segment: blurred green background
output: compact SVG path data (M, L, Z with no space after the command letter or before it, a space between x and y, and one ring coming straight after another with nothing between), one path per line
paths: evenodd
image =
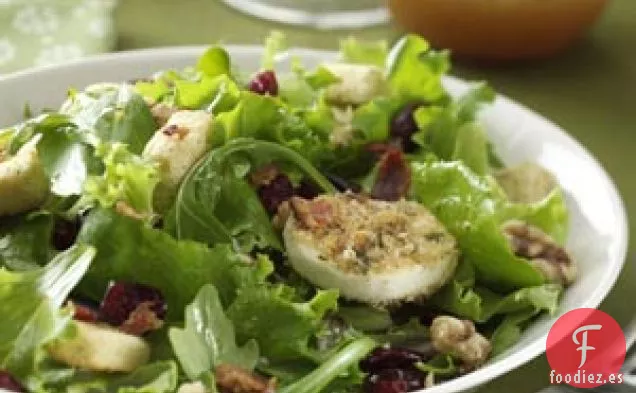
M632 172L636 167L636 55L636 0L613 0L600 21L587 37L565 53L550 60L512 66L482 67L466 64L455 64L455 75L471 79L486 79L498 90L544 115L562 126L585 145L596 155L618 184L629 211L636 212L636 177ZM336 48L338 38L351 34L368 39L393 39L399 35L398 27L391 26L378 27L363 30L327 32L281 25L258 20L232 10L215 0L123 0L116 13L116 27L119 50L170 45L223 43L242 43L259 44L273 27L284 31L293 45L320 48ZM549 368L544 356L522 368L482 388L479 392L500 393L531 393L547 385ZM628 262L616 287L602 308L624 324L636 312L632 299L636 299L636 252L632 242ZM632 217L630 224L636 223Z

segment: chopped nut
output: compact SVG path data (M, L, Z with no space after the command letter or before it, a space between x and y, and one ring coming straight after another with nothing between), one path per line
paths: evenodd
M217 385L223 393L275 393L276 384L274 379L267 380L257 375L238 367L226 364L222 364L216 367L215 373Z
M434 319L431 325L431 337L433 345L439 352L452 354L461 360L466 367L473 368L479 366L486 361L492 349L492 345L484 336L477 332L473 322L468 320L462 320L449 316L439 316Z
M164 323L157 315L153 308L157 305L153 302L143 302L138 305L136 309L131 312L127 320L120 326L120 330L126 333L134 335L141 336L148 332L157 330L163 327Z
M516 255L530 260L530 264L536 268L551 282L559 283L567 286L575 281L577 273L577 269L576 265L565 249L556 243L554 239L539 229L521 221L513 220L505 223L503 227L503 232L508 238L513 251Z
M325 228L333 219L333 206L327 199L317 199L310 201L297 197L293 197L290 199L291 209L294 215L305 228Z

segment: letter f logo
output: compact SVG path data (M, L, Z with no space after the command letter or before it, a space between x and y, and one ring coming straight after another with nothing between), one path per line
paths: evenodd
M586 363L587 357L587 352L591 350L595 350L596 348L588 345L588 330L601 330L603 326L599 324L597 325L588 325L582 326L575 330L572 336L572 339L575 344L580 345L577 349L577 351L581 351L581 362L578 368L580 369ZM580 343L577 337L579 333L582 333L582 339Z

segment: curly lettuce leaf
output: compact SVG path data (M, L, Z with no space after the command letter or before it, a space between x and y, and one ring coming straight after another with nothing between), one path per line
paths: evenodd
M175 106L181 109L206 109L216 114L222 112L232 109L238 101L241 93L237 84L227 74L223 74L213 77L204 76L198 80L179 80L174 82L174 102Z
M409 34L401 38L393 47L388 55L386 63L389 84L394 95L402 98L403 102L410 101L422 101L426 103L434 102L446 99L447 94L442 84L442 76L450 70L449 51L438 52L431 50L427 41L417 35Z
M310 164L297 153L280 145L274 143L242 138L233 140L225 145L210 152L188 175L181 186L165 229L179 239L189 239L210 244L233 242L239 250L250 251L255 246L281 248L280 238L273 228L269 217L258 197L246 178L249 172L270 163L286 164L298 170L323 190L333 192L333 186Z
M384 67L389 51L388 45L386 41L361 41L352 36L340 41L340 56L342 61L346 63L374 65L380 67Z
M486 174L492 161L493 153L482 125L476 121L477 114L482 107L493 102L495 98L495 92L484 83L477 84L465 94L445 105L424 106L417 109L413 115L420 130L412 137L416 142L441 159L447 161L460 160L475 172L481 175Z
M78 237L78 243L93 245L98 253L91 267L77 291L92 299L100 300L110 280L123 280L145 284L159 289L165 296L168 306L168 319L178 320L183 317L182 311L192 300L203 285L214 284L224 305L229 304L235 296L237 288L248 283L261 281L271 271L269 262L262 260L251 264L246 262L243 257L233 252L228 245L219 245L211 249L204 244L188 241L178 241L165 232L154 229L142 222L119 215L112 211L104 209L95 209L87 218Z
M544 311L551 313L555 312L563 288L557 284L545 284L523 288L504 295L496 293L485 287L476 285L472 265L469 261L465 260L461 264L456 277L439 292L430 299L430 304L449 313L481 323L487 322L497 315L516 313L522 311L530 311L535 315Z
M0 329L0 368L8 370L19 379L25 381L33 376L45 356L43 345L49 341L65 333L71 318L68 312L59 310L70 293L84 276L95 255L95 249L85 246L76 246L56 256L45 268L19 273L0 270Z
M310 348L310 341L321 327L323 318L327 312L337 308L338 292L334 290L319 291L309 302L299 302L292 288L281 285L274 286L264 285L255 285L240 289L235 300L227 310L227 315L234 323L239 342L246 342L251 339L256 339L263 356L274 362L298 359L312 358L313 354Z
M562 190L556 187L547 197L540 201L532 204L514 203L509 204L504 210L500 212L501 220L510 219L519 219L537 227L550 236L558 243L563 245L567 237L569 215Z
M286 37L282 32L274 30L266 37L265 41L263 54L261 60L261 69L268 70L272 70L275 66L280 55L285 53L288 49L288 45Z
M508 290L540 285L544 283L542 275L523 259L514 255L507 240L501 230L501 223L498 214L506 203L502 193L486 178L477 176L460 162L429 162L412 164L413 175L411 192L414 198L428 207L458 240L460 249L465 257L473 262L480 280L499 290Z
M119 202L123 202L140 214L150 216L153 211L153 194L156 186L160 180L157 165L147 161L127 150L126 145L119 143L102 143L97 146L95 154L103 160L104 171L101 175L91 176L87 179L84 188L84 193L76 208L97 204L103 207L112 207Z
M258 359L258 346L254 340L248 340L245 345L241 347L236 344L235 329L232 323L226 315L215 287L210 284L202 287L193 302L186 307L185 314L185 325L184 329L176 328L170 328L169 337L176 356L187 376L192 380L196 380L204 373L221 364L231 364L247 370L253 369Z

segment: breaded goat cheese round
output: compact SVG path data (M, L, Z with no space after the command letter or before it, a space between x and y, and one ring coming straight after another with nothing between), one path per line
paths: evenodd
M456 268L459 254L455 239L437 219L421 204L404 200L393 202L380 201L348 193L333 195L324 195L312 200L307 200L295 197L290 200L288 207L288 216L283 235L290 263L299 274L317 286L325 288L337 288L345 298L373 304L385 304L427 297L439 290L452 276Z

